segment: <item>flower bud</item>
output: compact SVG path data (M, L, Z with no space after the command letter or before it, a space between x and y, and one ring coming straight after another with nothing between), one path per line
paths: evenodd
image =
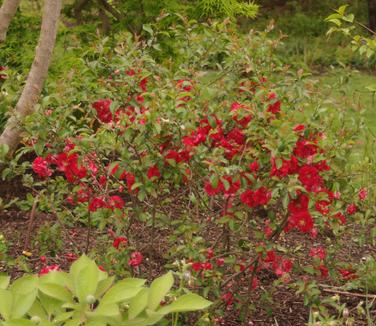
M41 322L41 318L38 316L34 316L31 318L31 322L36 323L34 324L39 324Z
M96 298L92 295L88 295L86 298L86 302L89 304L93 304L96 300Z

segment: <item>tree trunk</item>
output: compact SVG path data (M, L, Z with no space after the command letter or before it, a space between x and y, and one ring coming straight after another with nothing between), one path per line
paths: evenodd
M8 28L12 19L16 13L16 12L21 0L4 0L4 1L0 9L0 43L4 42L5 41Z
M10 155L15 151L21 139L22 133L22 123L24 118L34 112L36 103L37 103L45 80L47 76L48 70L50 64L55 43L58 26L58 21L61 9L61 0L45 0L43 14L40 36L36 50L35 57L24 88L12 115L7 122L4 130L0 137L0 145L8 145Z
M376 0L368 0L368 6L369 24L369 28L374 31L376 31Z

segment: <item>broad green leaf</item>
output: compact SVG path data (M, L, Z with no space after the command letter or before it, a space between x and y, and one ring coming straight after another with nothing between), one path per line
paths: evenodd
M126 301L132 298L138 294L141 291L142 287L140 286L138 287L132 286L125 280L119 282L111 288L108 291L103 297L101 301L101 303L106 304L118 303Z
M10 319L12 306L13 297L12 293L8 290L0 289L0 314L2 318L6 320Z
M75 292L80 302L86 302L87 297L90 295L94 295L96 291L98 282L99 274L99 270L97 266L93 261L89 261L83 268L78 271L75 275L73 279L74 284Z
M148 303L148 301L149 289L145 288L144 288L130 301L129 306L128 315L128 319L133 319L139 315L146 307Z
M55 319L53 320L55 324L57 324L65 321L69 319L73 316L74 313L75 312L72 311L68 312L62 313L55 317Z
M34 324L32 321L24 319L14 319L5 323L6 326L35 326L35 322Z
M207 308L208 307L213 303L196 294L190 293L184 295L180 297L175 301L169 305L161 308L157 312L161 313L166 314L174 312L182 312L202 310Z
M23 317L29 310L32 306L36 298L37 294L37 289L33 290L24 294L14 293L13 292L13 297L12 310L11 315L13 319L18 319Z
M46 311L45 310L42 306L40 302L41 301L35 300L31 308L29 309L28 314L28 315L33 316L37 316L41 318L42 319L46 319L47 317Z
M115 317L120 316L120 313L119 308L117 304L109 303L104 303L103 305L102 301L97 308L92 312L87 313L88 316L94 317L98 316L107 317Z
M81 320L79 318L75 318L75 319L70 320L63 325L65 326L80 326L81 324Z
M7 276L0 275L0 289L5 289L9 286L10 278L11 277Z
M148 307L150 310L154 310L159 306L161 302L172 287L174 282L174 278L172 273L171 271L166 274L154 280L151 285L150 288L149 296L148 301Z
M23 294L31 292L36 290L38 285L38 277L34 275L27 275L18 279L10 286L10 290L15 294Z
M39 284L49 283L50 284L57 284L68 288L73 291L73 285L68 273L60 271L53 271L40 277L39 282Z
M39 286L39 290L45 294L49 296L59 300L65 303L67 302L71 302L72 300L72 295L67 289L60 285L56 284L51 284L45 283L47 284L40 284Z
M112 285L114 281L115 278L114 277L110 277L105 279L104 279L99 282L98 285L95 295L96 298L100 298Z

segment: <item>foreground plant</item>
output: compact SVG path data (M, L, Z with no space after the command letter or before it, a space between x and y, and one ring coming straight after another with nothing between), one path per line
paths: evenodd
M145 285L145 280L134 278L127 278L116 282L114 277L110 277L86 256L82 257L72 264L69 273L56 270L56 268L46 269L42 275L28 275L18 279L9 286L10 277L1 276L0 281L0 324L5 326L50 325L68 325L72 326L87 325L95 326L116 325L133 326L153 325L165 318L168 314L175 313L201 310L210 306L211 302L193 293L187 293L178 297L172 296L170 291L174 284L174 275L170 272L154 280L148 289Z

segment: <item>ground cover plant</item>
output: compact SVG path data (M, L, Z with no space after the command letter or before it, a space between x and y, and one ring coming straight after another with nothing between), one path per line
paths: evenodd
M177 15L172 21L168 15L144 27L145 39L136 39L128 32L117 33L114 38L96 39L79 60L80 66L67 71L65 80L48 82L38 110L24 120L24 143L10 162L3 155L2 182L0 257L2 270L18 279L8 289L9 277L1 278L0 300L6 302L11 295L17 296L17 282L31 287L29 305L13 303L13 307L23 306L21 313L12 308L0 310L4 325L18 325L14 318L24 318L23 324L105 325L122 321L125 325L164 324L181 325L355 325L372 324L375 316L375 185L369 177L374 169L374 141L362 126L370 123L368 114L347 103L337 94L328 93L311 73L285 64L279 57L280 38L271 36L272 25L262 32L251 31L244 35L238 33L231 21L202 23ZM114 278L123 285L111 307L99 309ZM157 282L164 290L155 300L146 298ZM130 297L121 300L121 295L129 291L128 284L137 298L137 315ZM20 276L25 272L38 272L40 276ZM148 279L151 285L148 291L141 279ZM3 85L3 89L13 86L8 78ZM104 289L98 293L97 282L103 282ZM86 257L83 253L95 259L100 267ZM139 315L144 320L128 321ZM96 281L86 283L92 276Z

